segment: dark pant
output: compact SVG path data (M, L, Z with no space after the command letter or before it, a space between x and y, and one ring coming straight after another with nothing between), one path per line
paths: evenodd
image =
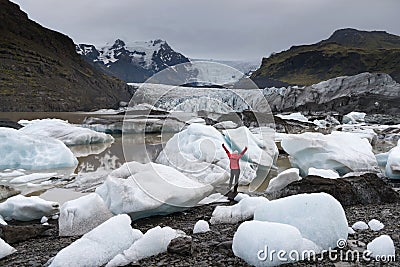
M237 192L239 177L240 173L240 169L231 169L231 174L229 182L229 188L231 191L232 184L234 180L234 191L232 192Z

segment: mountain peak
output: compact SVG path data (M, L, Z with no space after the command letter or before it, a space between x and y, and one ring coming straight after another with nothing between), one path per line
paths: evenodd
M400 37L395 35L390 34L385 31L369 31L359 30L351 28L337 29L329 38L320 42L321 44L334 43L349 47L361 48L374 49L379 49L386 48L384 49L397 48L400 46Z
M120 39L117 39L114 43L112 47L110 48L115 49L120 49L125 46L125 42Z

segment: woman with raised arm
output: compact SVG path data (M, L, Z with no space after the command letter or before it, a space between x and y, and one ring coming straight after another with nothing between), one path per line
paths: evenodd
M224 149L227 155L230 160L230 164L231 174L229 182L229 190L231 190L232 184L234 180L234 189L233 193L236 194L237 192L239 178L240 172L240 168L239 161L240 159L244 154L247 150L247 145L243 150L240 155L236 149L233 153L230 153L229 151L223 143L222 146Z

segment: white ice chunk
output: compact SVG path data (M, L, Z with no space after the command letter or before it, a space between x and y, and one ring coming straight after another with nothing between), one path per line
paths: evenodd
M210 222L211 224L215 224L228 223L232 224L252 218L257 207L263 206L270 201L264 197L246 197L248 198L243 198L240 202L232 206L217 206L214 210L211 217Z
M311 167L322 169L328 169L337 171L340 175L344 175L349 172L364 171L378 172L379 168L375 157L372 151L372 147L367 140L350 133L338 132L332 132L332 134L324 135L320 133L312 133L308 133L288 135L284 137L281 143L282 147L290 156L290 161L293 167L299 168L302 176L305 176Z
M352 225L352 228L355 230L367 230L369 228L367 224L363 221L358 221Z
M348 228L348 234L351 235L355 234L355 232L353 228L349 227Z
M126 265L131 262L136 262L141 259L156 255L167 251L167 248L172 239L182 235L180 232L169 227L162 227L158 226L149 230L129 248L124 251L109 262L105 267L118 266L122 266Z
M0 177L6 178L7 177L14 177L24 175L24 173L20 171L16 170L14 170L10 172L6 172L0 173Z
M288 115L278 114L276 116L284 120L294 120L302 122L309 122L308 118L303 115L299 112L295 113L292 113Z
M131 229L131 220L128 215L122 214L111 218L84 235L70 245L58 252L51 263L50 267L77 266L101 266L107 263L115 256L131 246L141 235L140 231Z
M43 216L51 216L59 211L59 204L56 202L47 201L40 198L36 196L27 197L20 195L19 195L9 198L4 202L0 204L0 214L4 219L9 220L13 219L20 221L29 221L37 219L41 219Z
M13 129L0 127L0 154L2 155L0 159L0 169L11 168L22 168L32 170L60 168L75 167L78 162L72 153L61 141L48 137L38 137L34 135L28 135L20 131Z
M1 259L7 256L12 254L12 253L16 252L16 249L15 249L8 244L2 239L0 237L0 259Z
M194 226L193 230L193 234L202 233L204 233L210 231L210 228L208 222L203 220L199 220L199 222L198 220Z
M350 112L350 113L343 116L342 122L345 124L353 124L357 123L364 122L364 121L366 114L367 113L359 112Z
M189 178L182 173L173 168L159 164L153 163L142 164L137 162L128 162L119 168L113 171L102 185L95 190L103 199L109 209L115 214L128 213L134 219L155 215L163 215L193 207L212 192L213 188L212 186L197 182Z
M94 193L92 193L81 197L64 203L61 207L59 219L59 236L71 236L82 235L90 231L107 220L113 216L113 215L108 209L100 196Z
M380 222L380 221L376 219L373 219L368 222L368 224L369 228L373 231L379 231L383 229L384 228L384 224Z
M307 251L313 250L316 254L320 252L321 249L311 241L303 238L300 232L296 227L286 224L272 222L254 221L246 221L239 226L234 236L232 248L235 255L241 258L251 265L256 266L275 266L297 261L310 256ZM281 250L287 253L279 258L277 252L281 251ZM275 251L275 253L270 252Z
M378 260L387 261L390 259L394 260L395 258L395 248L393 240L387 235L381 235L369 243L367 245L367 250L372 253L370 255Z
M398 145L389 151L389 155L388 157L386 166L385 171L386 176L392 179L400 179L400 146Z
M218 123L217 123L212 126L216 128L217 129L234 129L238 127L238 126L235 122L231 121L223 121Z
M308 175L312 175L321 177L325 178L334 179L340 178L340 176L337 172L333 170L319 169L311 167L311 168L308 169Z
M45 216L43 216L40 221L41 224L42 222L42 224L47 222L48 220L49 219Z
M14 178L10 181L10 183L15 184L26 183L39 180L48 179L52 177L57 176L57 173L34 173L26 175L25 175Z
M324 193L315 193L311 194L301 194L287 197L271 201L259 206L255 211L253 219L258 220L289 224L299 229L303 237L310 240L323 249L336 248L338 240L342 239L347 240L348 232L348 223L342 206L335 198L328 194Z
M65 121L57 119L43 119L41 120L35 120L31 121L24 127L19 130L21 132L33 136L40 136L51 137L57 139L61 141L68 146L101 143L113 142L114 138L110 135L96 132L92 130L72 125Z
M277 192L281 190L287 186L289 184L293 182L298 181L302 179L299 175L299 169L295 168L291 168L282 172L276 177L270 180L269 184L266 190L267 193Z

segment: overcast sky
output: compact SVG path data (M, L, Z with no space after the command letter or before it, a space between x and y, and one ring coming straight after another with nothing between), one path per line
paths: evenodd
M107 43L112 43L117 37L126 41L146 41L160 38L166 40L176 50L191 58L259 60L264 56L287 49L292 45L313 43L327 38L335 29L349 27L366 30L384 30L400 36L400 0L236 0L95 0L11 0L20 5L30 18L47 27L61 32L71 37L75 43L90 43L100 47Z

